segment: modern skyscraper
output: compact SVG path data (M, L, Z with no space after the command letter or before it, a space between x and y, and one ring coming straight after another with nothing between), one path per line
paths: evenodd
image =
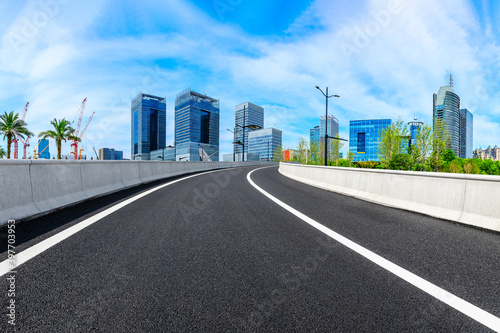
M131 160L150 160L150 151L165 148L166 143L166 107L165 98L145 94L141 92L131 101Z
M473 152L473 116L471 112L466 109L460 109L460 153L459 158L472 158Z
M460 152L460 99L458 95L453 92L452 80L450 76L450 85L441 87L437 94L433 94L433 122L434 130L437 131L436 122L438 119L442 121L444 127L443 131L446 131L447 136L442 138L445 140L447 149L452 149L456 157L459 156Z
M328 119L325 123L325 116L321 116L320 121L320 139L324 140L325 134L325 129L326 129L328 133L327 132L328 136L335 137L339 134L339 123L338 119L331 115L328 115ZM325 128L326 126L327 124L327 128Z
M416 118L415 116L414 121L409 122L408 124L410 127L410 146L412 146L416 144L416 140L418 132L420 128L423 124L423 122L421 122L417 121L417 116Z
M260 161L273 161L278 147L282 145L282 131L271 127L272 128L263 129L252 131L248 134L248 154L260 154Z
M214 161L219 161L219 128L220 124L219 113L219 100L209 97L206 95L195 92L188 88L177 95L175 105L175 138L176 160L189 161L202 161L200 149L204 150L209 157Z
M378 152L379 154L378 143L381 131L392 124L391 119L376 119L372 120L356 120L350 121L350 126L349 151L354 153L354 162L365 161L379 161Z
M244 144L244 146L238 144L234 144L235 154L241 154L244 147L244 152L247 153L248 151L248 134L255 130L245 126L249 126L253 125L263 129L264 125L264 109L259 106L249 102L248 102L235 106L235 142L240 142Z
M315 126L314 128L310 129L310 146L312 149L313 145L318 145L320 141L320 126Z
M38 146L37 150L39 154L39 158L48 159L50 159L49 143L48 139L39 139L38 142Z
M115 149L111 148L103 148L99 149L99 160L123 160L123 151L116 151Z

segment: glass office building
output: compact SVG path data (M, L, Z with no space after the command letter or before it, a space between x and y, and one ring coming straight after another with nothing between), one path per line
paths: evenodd
M219 111L219 101L204 94L197 93L188 88L177 95L175 103L175 138L176 160L187 161L202 161L200 149L205 151L212 161L219 161L219 134L220 118Z
M409 145L412 146L416 144L417 135L420 128L423 124L423 122L418 122L416 116L413 121L409 122L408 124L410 127L410 140Z
M111 148L102 148L100 149L99 150L99 159L102 160L123 160L123 151L116 151L115 149Z
M273 161L277 150L282 144L282 131L274 128L266 128L268 129L263 129L251 131L248 136L248 154L260 154L260 161Z
M445 130L448 136L444 139L447 144L447 149L452 149L456 157L460 155L460 99L458 95L453 92L452 86L442 86L439 90L437 94L433 94L433 114L434 128L436 131L436 119L442 119Z
M145 94L141 92L132 100L131 107L131 160L149 160L151 151L165 148L166 144L166 107L165 98Z
M350 121L350 125L349 132L350 136L349 141L349 152L354 153L354 162L365 161L379 161L378 152L379 154L378 143L381 131L392 124L391 119L373 119L371 120L356 120Z
M471 112L467 109L460 109L460 153L459 158L472 158L473 154L473 116Z
M314 144L319 144L320 140L320 126L315 126L314 128L310 129L310 147L312 148Z
M325 122L325 116L321 116L320 121L320 139L324 139L325 133L325 129L326 129L328 136L335 137L339 134L339 123L338 119L331 115L328 115L328 118Z
M39 139L38 142L38 146L37 151L39 154L39 158L48 159L52 158L50 157L49 144L50 144L48 139Z
M248 102L235 106L235 125L234 132L235 142L240 142L245 145L243 146L239 144L234 144L234 150L236 154L241 154L244 148L245 153L248 153L248 136L250 132L255 130L245 126L255 125L262 129L264 126L264 109L259 106L249 102Z

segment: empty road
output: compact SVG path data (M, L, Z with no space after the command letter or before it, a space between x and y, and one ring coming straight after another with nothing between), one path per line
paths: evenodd
M489 332L499 329L500 305L500 234L374 204L301 184L279 174L278 167L263 168L249 167L205 173L171 179L127 190L83 203L15 226L15 251L18 256L13 281L5 269L8 260L6 227L1 230L1 272L3 283L1 332L323 332ZM9 324L9 304L13 299L15 320ZM432 295L424 288L429 288L437 294Z

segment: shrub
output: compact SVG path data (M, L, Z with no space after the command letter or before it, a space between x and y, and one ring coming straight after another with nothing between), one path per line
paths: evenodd
M361 168L367 168L374 169L381 163L377 162L371 161L366 161L364 162L357 162L356 167Z
M454 152L450 149L448 149L444 151L441 156L442 156L442 159L446 162L450 162L456 159Z
M391 160L389 164L388 169L397 170L411 170L413 162L411 156L408 154L396 154Z
M464 168L462 162L461 164L462 160L460 159L455 159L449 163L449 172L454 173L464 173Z

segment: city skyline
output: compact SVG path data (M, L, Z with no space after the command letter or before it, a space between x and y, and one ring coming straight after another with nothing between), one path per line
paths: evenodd
M220 100L220 156L232 153L233 135L224 129L234 127L234 106L247 100L265 108L265 126L282 129L284 148L295 148L300 137L309 139L309 130L317 124L317 118L324 114L324 99L313 86L329 87L330 92L342 96L329 103L329 114L340 120L340 137L349 138L349 120L389 118L409 121L415 117L432 125L432 95L453 73L455 90L464 106L474 114L474 148L500 144L500 66L496 58L499 53L500 6L493 1L362 1L354 3L342 0L331 4L327 1L287 2L235 2L224 10L210 2L196 1L152 1L137 7L130 2L107 1L103 0L84 3L53 0L45 2L27 1L0 4L1 12L10 14L0 23L1 46L0 51L0 112L20 112L28 100L31 106L26 118L30 130L36 134L49 128L52 118L73 120L81 101L88 96L86 117L96 112L83 140L84 154L93 155L93 148L113 147L124 152L124 158L130 158L130 101L138 92L167 97L167 143L173 143L175 95L190 85L195 91L206 92ZM70 152L69 144L64 144L63 155ZM6 149L6 140L1 140L0 145Z

